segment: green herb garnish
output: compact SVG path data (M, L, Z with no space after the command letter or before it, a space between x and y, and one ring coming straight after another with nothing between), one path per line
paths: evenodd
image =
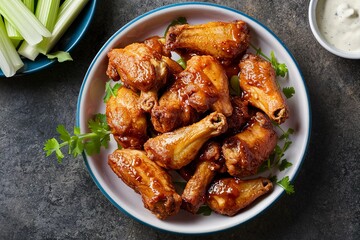
M287 67L285 63L279 63L276 58L274 52L275 51L271 51L270 53L271 59L266 58L271 62L271 63L274 68L276 72L276 76L278 76L285 77L288 72L288 71Z
M291 184L288 176L285 177L281 179L282 180L276 182L277 184L278 185L283 188L288 195L290 195L294 193L295 193L294 188L295 187Z
M237 75L233 75L230 79L230 83L229 90L231 95L235 96L239 96L241 95L241 91L240 87L239 78Z
M292 166L292 163L288 161L284 157L285 153L289 148L293 142L290 140L290 136L294 133L294 129L290 128L289 127L287 131L283 130L280 125L274 122L273 124L283 133L279 136L279 140L283 140L283 143L281 147L278 143L275 148L274 151L266 161L259 167L258 172L259 173L276 168L277 168L281 171L283 171L288 168ZM277 176L271 176L268 178L273 178L272 182L277 183L278 183L276 177Z
M76 157L80 154L85 150L89 155L92 155L100 152L100 148L103 147L107 148L110 140L110 134L111 132L106 120L106 116L103 114L97 114L94 119L89 119L88 126L91 132L82 134L80 132L80 127L74 127L73 136L67 131L64 125L58 125L57 129L56 129L59 134L62 141L60 144L57 139L53 138L48 140L44 145L44 151L46 151L46 155L47 157L54 153L56 156L59 163L61 163L64 155L60 149L68 145L68 153Z
M210 216L212 212L212 210L209 206L205 205L201 205L196 214L200 214L198 215L202 214L204 216Z
M295 91L294 87L284 87L282 90L284 94L287 99L291 98L295 93Z
M113 86L111 86L111 82L110 80L106 82L105 87L105 95L103 99L104 103L106 103L111 97L112 96L117 96L117 93L120 87L122 87L122 84L118 83L117 83Z
M177 63L184 69L186 69L187 63L186 65L186 61L182 58L181 58L177 60Z
M275 70L277 76L285 77L288 72L288 71L287 67L285 63L279 63L277 60L273 51L270 52L270 57L269 57L262 52L261 48L257 48L253 45L250 42L250 46L256 51L256 55L260 55L261 56L271 63L271 64Z
M187 19L184 17L178 17L178 18L173 20L168 26L165 31L164 35L165 37L168 31L171 26L180 25L188 24Z

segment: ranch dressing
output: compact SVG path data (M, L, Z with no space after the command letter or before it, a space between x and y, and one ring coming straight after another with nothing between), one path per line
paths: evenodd
M360 0L319 0L316 11L317 21L319 29L326 41L341 50L355 52L360 51Z

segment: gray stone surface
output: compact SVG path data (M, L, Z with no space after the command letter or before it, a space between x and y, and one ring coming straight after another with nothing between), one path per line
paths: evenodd
M46 70L29 75L0 80L0 239L185 239L360 239L360 192L359 188L360 164L360 61L343 59L335 56L323 49L315 40L308 24L308 1L281 0L275 1L246 0L240 1L209 1L238 9L266 24L286 44L297 60L303 73L310 94L313 125L308 153L295 182L296 194L289 196L284 195L265 212L249 222L227 231L205 236L189 236L175 235L159 231L143 225L116 209L102 194L95 185L88 173L81 157L75 159L67 158L62 165L55 164L53 159L46 159L42 149L44 141L56 135L56 127L59 122L69 127L75 124L76 103L83 77L92 59L103 44L116 30L135 17L157 7L176 2L171 0L163 1L136 0L125 1L98 0L96 12L88 32L71 54L76 61L54 65Z

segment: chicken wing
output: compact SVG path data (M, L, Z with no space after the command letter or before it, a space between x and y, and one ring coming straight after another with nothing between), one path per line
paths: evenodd
M172 84L172 87L163 94L159 100L159 104L154 106L151 111L151 122L154 128L158 132L163 133L168 132L183 126L186 126L195 122L198 120L199 116L195 109L194 109L184 101L182 101L176 86Z
M151 37L150 37L145 40L144 39L144 44L145 44L149 47L157 52L163 56L170 57L171 57L171 53L165 46L165 38L157 36L153 36Z
M241 132L232 137L226 139L222 147L222 151L225 161L226 166L230 175L240 177L250 176L251 175L256 174L259 167L269 156L273 151L277 143L277 135L273 128L272 124L268 117L259 111L258 113L250 119L247 127Z
M243 100L241 97L237 96L232 96L231 99L231 103L233 107L233 114L229 117L227 119L228 124L229 128L228 133L231 134L235 134L240 132L242 128L243 128L250 118L250 115L248 111L248 102Z
M148 91L159 86L162 86L166 83L167 71L166 63L162 62L162 55L144 43L134 43L122 48L113 49L108 53L109 61L107 75L114 80L120 80L128 87L130 87L136 90L144 91Z
M177 214L181 205L181 197L176 193L169 174L147 157L143 151L126 149L118 150L108 156L108 163L112 169L125 184L141 195L144 206L148 209L160 219L164 219L170 216Z
M265 112L270 118L272 120L280 124L284 122L289 116L289 110L284 98L275 80L275 72L270 62L267 61L258 56L251 54L247 54L240 62L240 88L244 91L243 98L249 101L249 103Z
M196 213L201 205L205 203L206 199L206 193L209 185L213 179L217 172L222 167L222 163L219 161L221 154L221 147L219 143L212 141L206 144L200 156L196 166L195 171L191 178L189 179L181 196L183 200L182 207L188 211L194 214Z
M213 112L195 124L178 129L172 132L165 133L150 139L144 144L144 148L149 158L154 161L159 165L167 169L179 169L194 160L197 154L206 141L213 137L217 136L226 131L227 129L226 117L222 113Z
M192 53L202 55L210 55L218 59L221 63L226 65L231 63L234 59L246 51L249 46L250 37L248 28L245 22L239 20L232 22L209 22L204 24L194 25L176 25L169 28L166 37L166 47L171 50L180 52Z
M106 105L106 111L107 121L115 140L124 148L128 148L141 149L146 140L148 139L147 134L147 120L145 114L139 105L139 97L136 93L129 89L125 87L121 87L118 91L117 96L112 96L108 101Z
M151 121L157 131L162 132L167 132L183 126L189 125L198 119L196 113L202 113L210 109L222 113L226 116L232 115L232 107L229 96L228 81L224 70L217 60L210 56L193 56L187 63L187 69L176 75L176 79L174 83L164 94L159 101L159 106L153 108L151 115Z
M157 93L159 89L165 85L168 79L169 69L167 62L174 64L170 58L161 54L170 55L166 53L162 44L158 38L154 37L146 40L145 43L134 43L120 49L113 49L108 53L109 61L107 72L107 75L114 80L118 80L121 79L125 86L136 91L141 91L140 100L140 105L145 111L150 112L151 108L157 103L158 99Z
M230 100L228 81L225 70L217 60L210 56L193 56L187 63L187 71L192 74L190 76L191 78L195 77L196 80L190 80L190 82L194 82L198 86L200 87L202 91L205 91L206 87L212 85L214 87L217 97L214 103L209 106L212 111L216 111L222 113L226 116L231 116L233 109ZM201 105L197 103L199 98L195 93L195 97L189 95L189 104L197 110L196 106ZM185 88L184 94L190 94L192 93L192 89ZM199 74L201 78L197 79ZM202 92L200 90L195 92ZM188 81L182 81L186 83Z
M270 191L274 187L270 180L263 178L259 178L251 180L242 180L235 178L225 178L217 180L213 183L208 191L207 205L214 211L220 214L231 216L235 215L242 209L251 204L254 200Z

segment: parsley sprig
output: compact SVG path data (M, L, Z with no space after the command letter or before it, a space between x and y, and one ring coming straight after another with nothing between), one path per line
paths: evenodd
M106 82L105 87L105 95L103 99L104 103L106 103L111 97L112 96L117 96L118 89L119 90L122 86L122 84L118 83L114 84L114 86L111 85L111 80L110 80Z
M210 216L212 212L212 210L209 206L205 205L204 205L200 206L200 207L196 213L197 215L201 215L200 214L204 216Z
M110 136L111 132L109 127L107 123L105 114L97 114L94 118L89 120L88 125L91 132L83 134L80 133L80 127L74 127L73 134L75 135L71 135L66 129L64 125L58 125L57 129L56 129L62 142L60 142L55 138L49 139L44 145L44 151L46 151L46 155L47 157L54 153L56 156L59 163L61 163L64 157L64 155L61 149L64 147L68 146L68 153L74 157L76 157L80 154L85 150L87 154L92 155L100 152L100 148L103 147L107 148L110 140Z
M294 87L284 87L282 90L284 94L287 99L291 98L295 93L295 91Z
M256 51L256 55L260 55L261 56L271 63L271 64L275 70L277 76L285 77L288 72L288 69L285 63L279 63L276 57L275 56L274 51L271 51L270 53L270 57L269 57L262 52L261 48L258 48L254 46L254 45L250 43L250 46Z
M261 49L256 47L252 44L250 42L250 46L256 51L256 55L260 55L261 56L265 59L270 62L276 73L276 76L280 76L284 78L287 74L288 73L288 69L285 63L279 63L275 55L274 51L271 51L270 53L270 57L263 53ZM287 99L291 98L295 93L295 88L293 87L283 87L282 90L284 94ZM277 83L279 87L280 89L280 87L279 83Z
M288 161L284 156L286 151L288 150L292 143L290 136L294 133L294 129L290 128L286 131L278 124L274 122L273 124L280 130L281 134L278 139L283 141L281 147L278 143L275 148L274 151L267 160L263 164L260 168L258 172L262 172L266 170L278 169L282 171L292 166L292 163ZM294 193L294 186L290 183L288 175L279 181L277 180L276 176L270 176L269 178L278 185L282 187L286 192L286 193L290 194Z
M175 19L174 19L167 27L164 33L164 35L165 37L168 31L171 26L180 25L188 24L187 19L184 17L179 17Z
M276 184L283 188L288 195L290 195L294 193L295 193L294 187L291 183L288 176L285 176L285 177L281 179L282 180L276 182Z

